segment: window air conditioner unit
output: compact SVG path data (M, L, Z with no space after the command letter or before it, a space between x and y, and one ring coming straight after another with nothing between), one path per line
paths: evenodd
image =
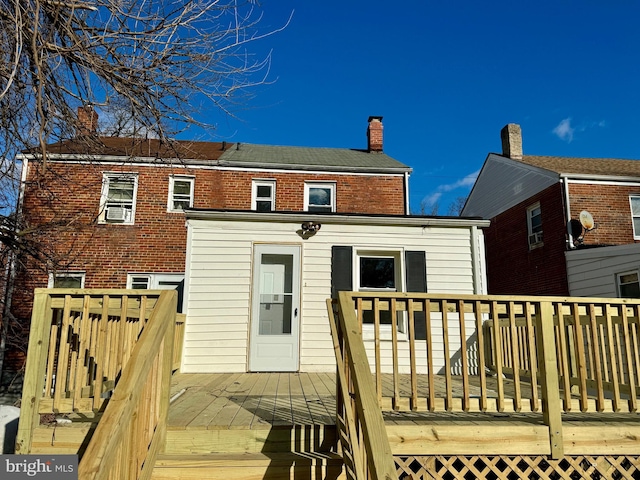
M543 240L543 233L544 232L540 231L536 232L529 235L529 243L530 245L534 245L542 242Z
M106 210L106 219L112 221L125 221L127 214L127 209L120 207L111 207Z

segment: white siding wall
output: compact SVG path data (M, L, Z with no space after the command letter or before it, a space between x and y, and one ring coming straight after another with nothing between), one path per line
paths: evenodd
M618 246L604 247L566 252L566 256L569 291L571 296L592 297L603 297L614 298L618 297L616 274L640 269L640 243Z
M331 246L336 245L349 245L355 248L425 250L427 263L427 284L429 292L474 293L474 278L471 243L471 228L399 226L342 225L324 224L316 235L304 241L296 233L300 223L286 223L245 221L195 220L188 221L190 239L187 260L187 317L182 367L183 372L244 372L247 368L249 336L252 247L253 243L300 244L302 253L301 297L301 371L334 371L335 363L325 301L331 294Z

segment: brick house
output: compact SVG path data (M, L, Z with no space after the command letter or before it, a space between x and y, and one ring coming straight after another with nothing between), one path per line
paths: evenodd
M490 294L568 295L589 296L638 296L640 292L640 196L640 161L612 159L579 158L523 155L521 130L519 125L509 124L502 129L502 153L488 155L461 214L479 216L491 220L491 226L485 230L488 288ZM591 218L596 222L592 229Z
M32 291L36 287L131 288L179 288L184 278L187 237L184 210L189 208L265 212L312 212L318 214L363 214L406 215L408 211L408 178L412 169L383 153L382 117L370 117L367 129L368 144L364 149L288 147L239 143L178 141L166 146L153 139L102 137L96 135L97 115L94 110L80 108L78 137L48 146L46 169L34 151L23 154L23 190L21 194L21 211L27 226L31 228L31 240L38 244L42 258L37 262L26 258L18 270L12 304L15 316L25 319L30 315Z

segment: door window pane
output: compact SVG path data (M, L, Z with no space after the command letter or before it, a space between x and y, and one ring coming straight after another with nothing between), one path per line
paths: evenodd
M293 256L276 254L261 254L259 294L260 296L259 335L291 335L292 316Z

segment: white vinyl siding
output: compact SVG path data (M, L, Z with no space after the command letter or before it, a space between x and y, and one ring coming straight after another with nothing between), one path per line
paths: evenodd
M272 222L188 219L189 251L187 257L187 320L181 371L186 372L247 372L251 294L251 263L254 243L285 244L301 244L301 341L300 370L307 372L331 372L335 370L335 361L325 302L331 295L331 250L333 245L353 245L355 250L386 251L392 249L401 252L409 250L425 250L427 262L427 284L430 292L473 293L475 284L471 242L471 228L458 228L407 226L339 225L324 223L320 232L304 242L296 233L299 224ZM408 346L405 341L401 346L403 359Z
M603 247L593 249L575 250L565 252L567 267L567 274L570 296L615 298L620 297L618 281L618 274L640 270L640 243L626 245Z

